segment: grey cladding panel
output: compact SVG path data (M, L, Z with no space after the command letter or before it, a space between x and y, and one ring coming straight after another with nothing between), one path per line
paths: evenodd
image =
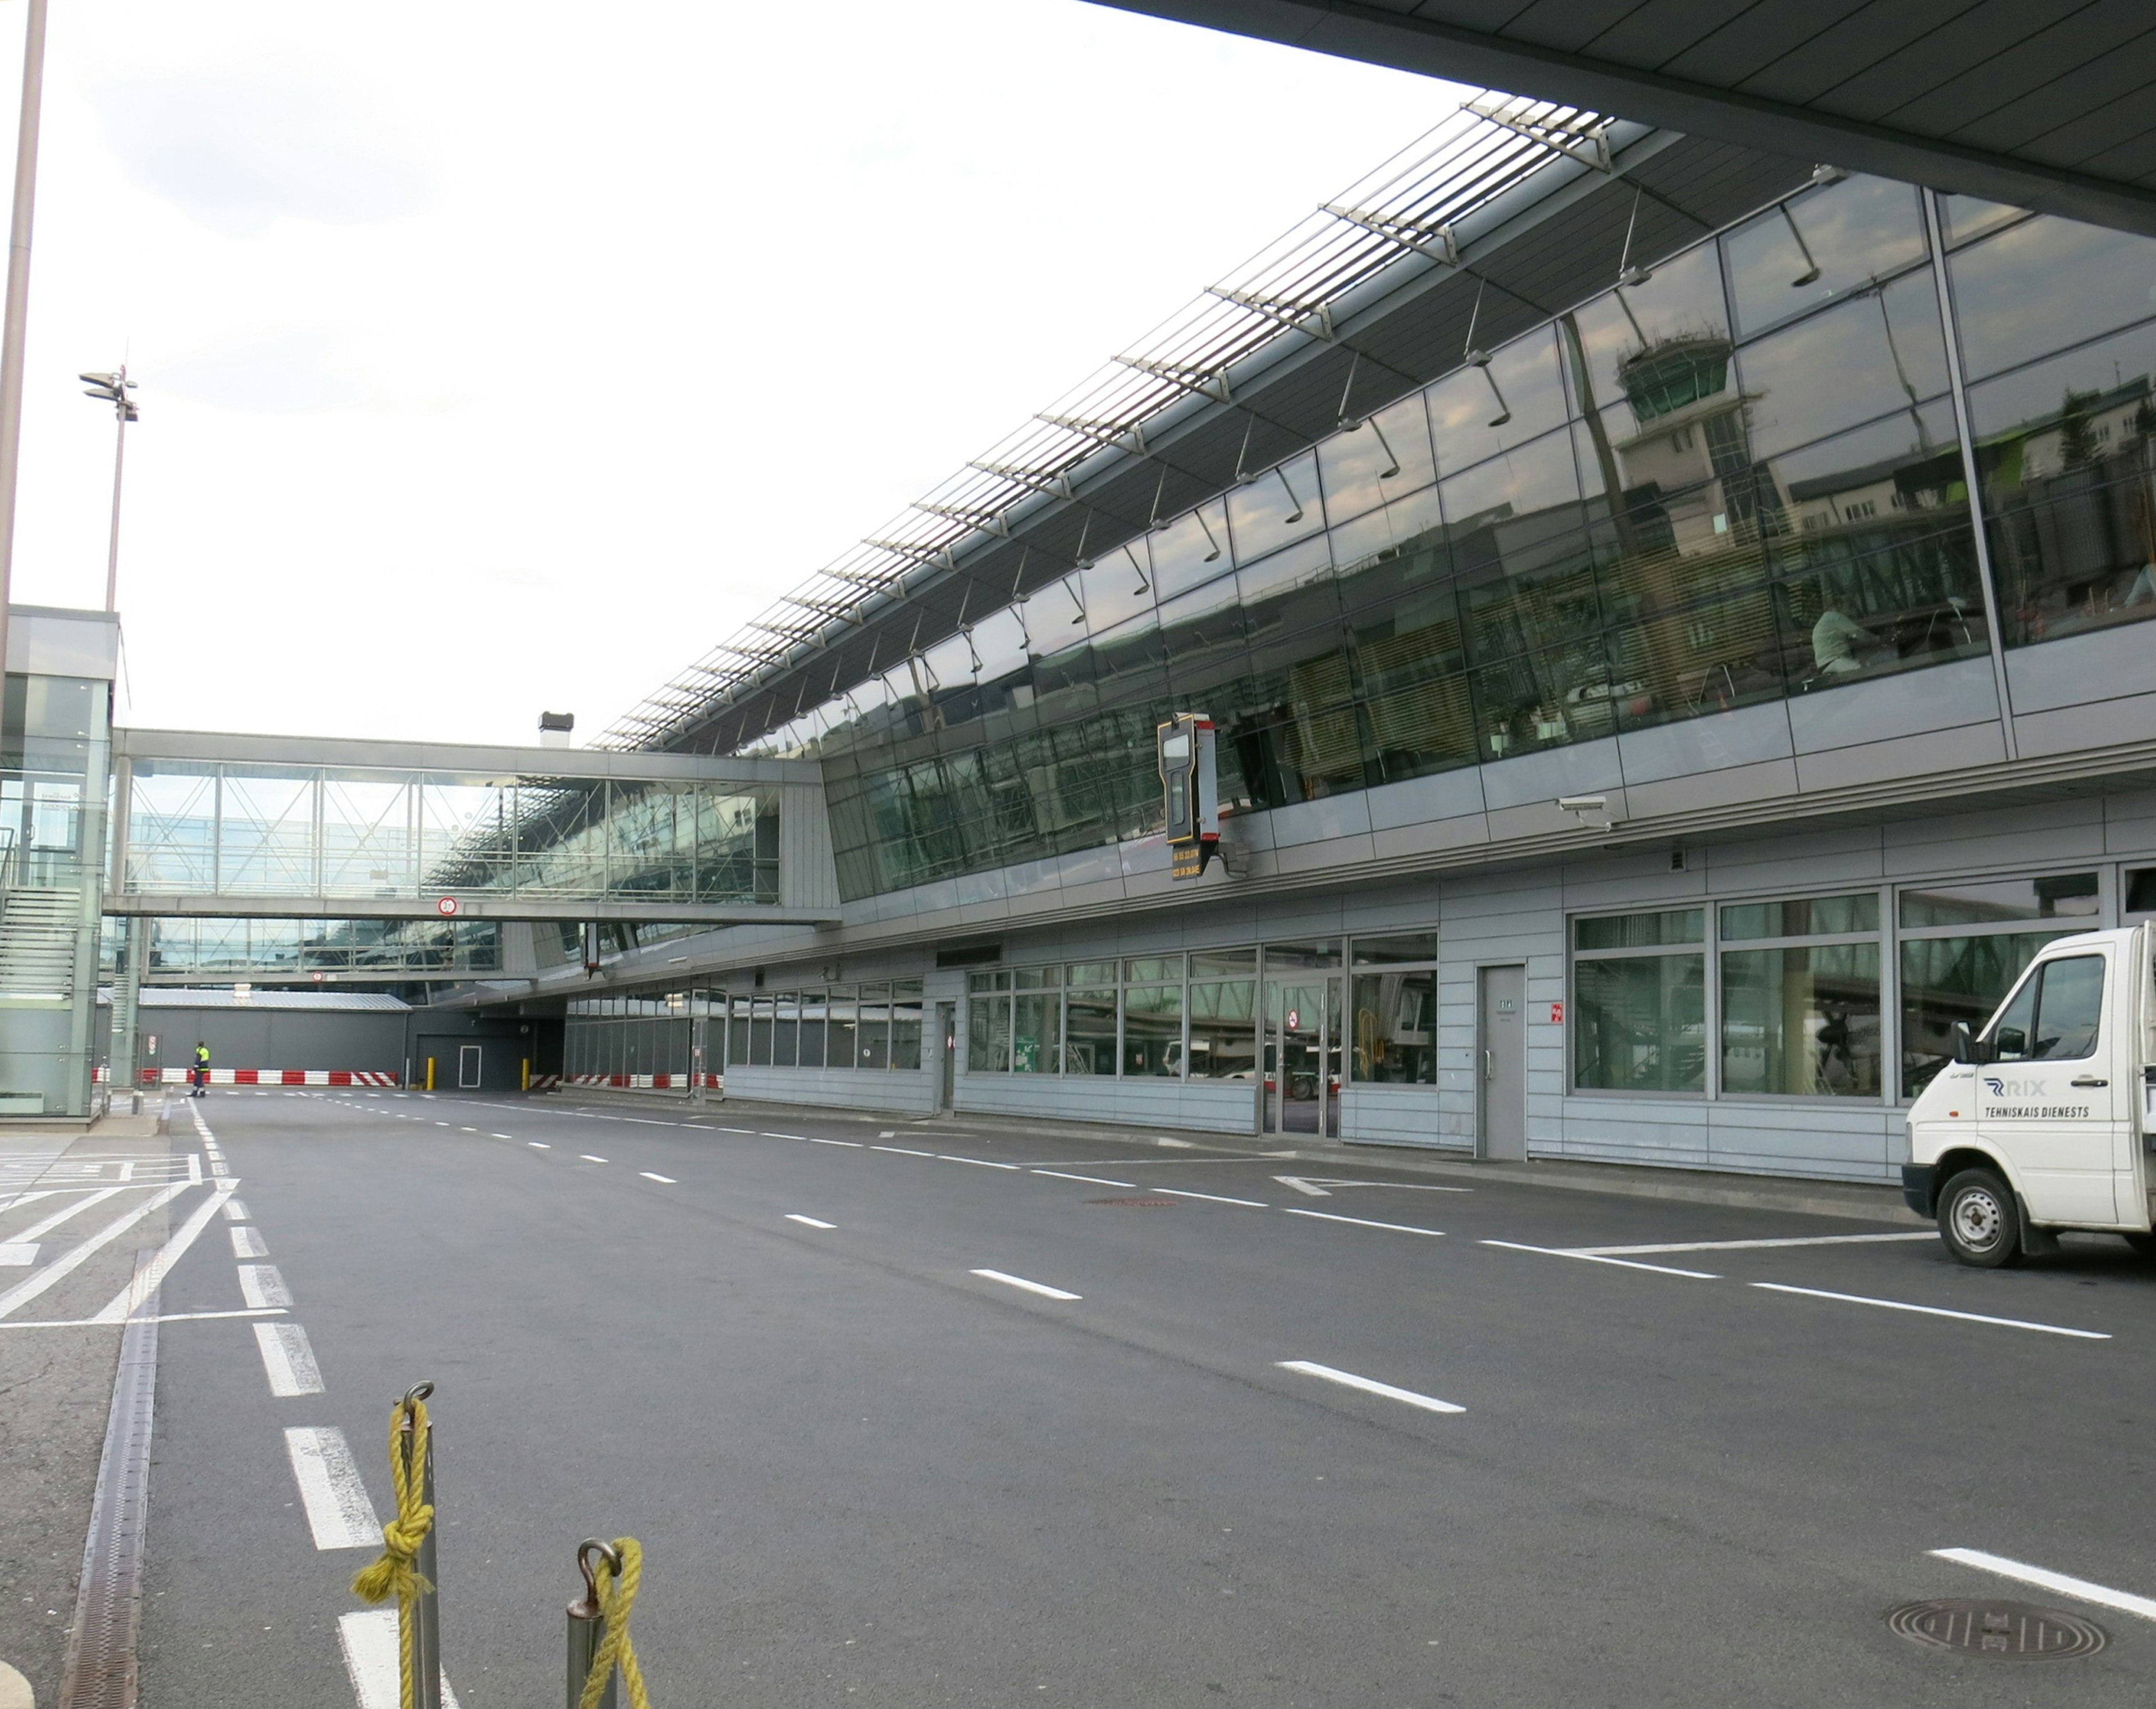
M2038 90L2085 64L2097 53L2111 51L2123 37L2120 0L2097 0L2093 5L2076 8L2070 19L2057 19L2041 8L2029 8L2029 21L2035 25L2025 36L1896 108L1892 116L1895 124L1928 136L1963 136L1980 117ZM2146 0L2122 0L2137 11L2141 22L2130 27L2136 33L2146 25Z
M2066 167L2081 167L2152 136L2152 121L2156 114L2143 90L2136 89L2107 103L2076 114L2033 138L2025 151L2033 158Z
M2067 69L1955 131L1953 140L1986 148L2019 149L2123 98L2139 94L2143 112L2147 111L2147 90L2156 78L2156 49L2144 43L2127 44Z
M1507 37L1568 52L1585 49L1636 8L1639 0L1535 0L1504 27Z
M1792 56L1804 57L1823 28L1863 8L1866 0L1813 0L1808 4L1783 3L1727 7L1725 23L1661 68L1666 74L1717 86L1739 87L1762 72Z
M1732 10L1728 0L1646 0L1588 45L1592 57L1638 69L1665 71L1689 51L1701 45L1727 23Z
M1746 93L1801 106L1816 101L1842 83L1852 67L1869 65L1882 57L1924 42L1935 29L1969 10L1969 0L1875 0L1837 19L1798 52L1788 54L1737 85Z

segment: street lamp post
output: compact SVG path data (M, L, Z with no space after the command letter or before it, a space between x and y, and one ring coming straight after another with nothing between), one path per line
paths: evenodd
M18 480L24 347L48 0L28 0L11 230L3 311L0 310L0 671L4 669Z
M88 383L85 395L114 404L116 422L115 475L108 555L108 572L105 610L116 613L117 553L120 532L126 427L139 419L138 409L128 394L137 384L127 378L124 363L115 373L84 373L78 377Z

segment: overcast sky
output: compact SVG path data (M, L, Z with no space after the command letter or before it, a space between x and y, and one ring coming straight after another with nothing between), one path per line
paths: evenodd
M144 418L131 433L120 596L126 644L121 721L139 725L528 743L542 708L574 711L581 741L1352 180L1438 121L1461 94L1446 85L1060 0L823 0L814 7L438 0L354 8L241 0L59 0L52 10L31 312L15 600L96 607L103 595L113 424L74 376L128 359ZM23 7L0 8L0 132L12 136Z

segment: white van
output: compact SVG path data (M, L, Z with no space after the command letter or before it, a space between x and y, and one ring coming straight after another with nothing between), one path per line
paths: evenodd
M1936 1217L1945 1244L1962 1263L1991 1268L2056 1249L2060 1229L2118 1233L2141 1251L2156 1252L2156 1186L2148 1139L2156 1125L2156 975L2151 965L2151 926L2063 937L2045 946L1979 1033L1958 1024L1954 1062L1939 1071L1908 1112L1911 1161L1903 1167L1904 1198L1920 1215Z

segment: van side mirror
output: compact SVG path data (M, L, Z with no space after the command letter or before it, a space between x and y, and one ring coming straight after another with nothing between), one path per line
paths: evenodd
M1991 1041L1975 1038L1967 1022L1955 1022L1953 1027L1953 1060L1958 1065L1979 1065L1994 1059Z

